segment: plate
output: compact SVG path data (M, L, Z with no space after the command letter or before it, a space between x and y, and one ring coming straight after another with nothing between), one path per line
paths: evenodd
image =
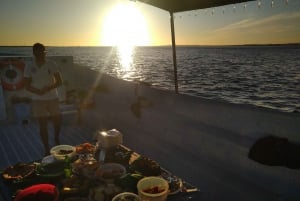
M178 193L181 192L183 186L183 182L182 179L168 172L163 172L161 176L167 181L168 181L169 187L169 191L170 189L169 195L173 195Z
M28 177L29 176L33 174L36 168L36 165L34 164L18 163L13 166L9 166L2 174L2 175L5 180L21 180Z
M173 176L173 181L172 179L169 183L168 181L169 185L169 190L170 190L169 194L172 195L176 194L180 192L181 192L183 184L182 179L178 178L174 178Z

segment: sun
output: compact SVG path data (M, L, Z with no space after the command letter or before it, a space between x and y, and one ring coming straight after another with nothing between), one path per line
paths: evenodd
M103 30L102 37L102 44L106 46L131 47L138 46L142 46L149 45L149 37L146 22L142 14L133 2L126 3L121 3L115 6L108 14L105 18L102 30Z

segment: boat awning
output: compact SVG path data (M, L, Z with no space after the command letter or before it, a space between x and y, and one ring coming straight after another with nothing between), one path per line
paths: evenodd
M246 2L251 1L255 1L253 0L136 0L153 6L170 12L171 13L181 12L186 11L216 7L221 6L238 3Z

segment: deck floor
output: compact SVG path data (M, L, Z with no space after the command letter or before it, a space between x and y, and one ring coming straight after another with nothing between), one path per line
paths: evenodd
M13 165L19 162L28 162L40 159L43 157L44 153L43 145L42 144L39 133L39 128L37 122L31 121L27 124L17 123L13 123L5 124L0 126L0 169L4 169L10 165ZM93 139L93 134L96 132L90 128L79 126L66 124L62 127L60 135L60 143L74 145L89 141L90 143ZM54 146L53 126L50 123L48 127L49 135L49 141L50 147Z
M109 107L103 107L98 110L94 109L83 113L83 122L80 126L73 122L65 124L62 128L60 139L61 143L74 145L93 140L93 137L97 130L108 128L116 128L124 134L124 144L141 154L154 159L164 167L200 189L201 193L201 200L209 201L222 200L231 201L239 200L250 201L254 200L259 201L289 201L300 200L300 175L299 171L281 167L266 166L247 159L248 148L253 143L253 139L219 128L176 116L172 118L168 115L162 116L168 112L157 113L150 111L144 114L142 121L135 121L126 113L120 110L116 116ZM16 163L37 160L43 158L43 150L38 131L38 124L30 121L28 125L16 124L5 124L0 126L0 169ZM53 135L49 135L50 145L54 144ZM9 199L0 197L0 201ZM52 129L50 125L48 130L52 133ZM101 100L105 101L105 96Z

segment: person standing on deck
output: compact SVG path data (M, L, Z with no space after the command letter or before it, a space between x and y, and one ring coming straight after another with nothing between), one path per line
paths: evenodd
M59 140L59 136L61 127L61 116L59 108L59 99L56 90L56 88L62 85L62 79L58 67L55 62L46 59L46 55L45 46L40 43L35 43L32 48L34 57L33 62L27 64L24 71L25 87L28 91L32 93L32 109L33 117L37 118L39 124L40 130L40 134L45 151L45 155L49 155L48 130L48 119L50 118L53 122L55 134L55 143L60 144Z

